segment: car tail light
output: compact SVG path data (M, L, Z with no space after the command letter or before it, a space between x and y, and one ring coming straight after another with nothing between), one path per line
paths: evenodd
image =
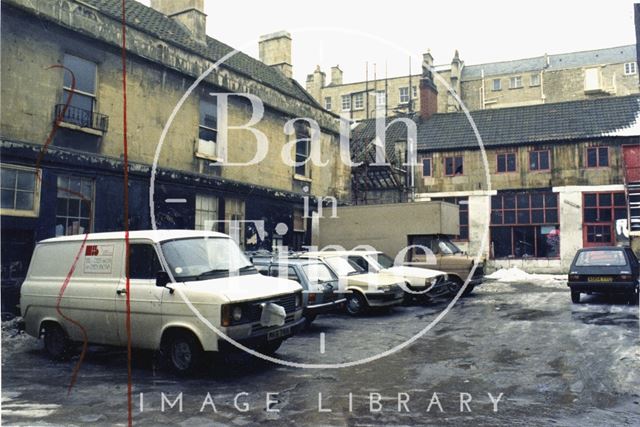
M569 277L569 281L575 281L579 280L580 276L575 274L570 274Z
M311 303L316 301L316 293L309 293L308 296L308 302Z
M620 275L619 278L620 280L627 281L632 279L632 276L630 275L622 274L624 275Z

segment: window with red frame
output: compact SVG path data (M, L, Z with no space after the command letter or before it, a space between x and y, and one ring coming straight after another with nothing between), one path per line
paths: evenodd
M497 156L497 172L499 173L516 172L516 153L498 153Z
M558 209L558 194L548 191L533 191L520 193L510 192L502 193L492 197L491 218L491 232L492 254L493 258L555 258L559 257L560 241L560 235Z
M624 192L602 192L598 193L583 193L583 243L585 247L591 246L608 245L614 244L614 229L616 220L627 218L626 200Z
M541 171L550 170L550 150L536 150L529 153L529 165L531 171Z
M586 168L609 167L609 147L589 147L586 151Z
M463 156L454 156L452 157L445 157L444 161L445 165L445 176L463 175Z
M446 197L444 198L432 198L431 201L442 201L458 205L459 209L459 216L460 234L453 237L454 240L461 241L469 241L469 210L468 197Z

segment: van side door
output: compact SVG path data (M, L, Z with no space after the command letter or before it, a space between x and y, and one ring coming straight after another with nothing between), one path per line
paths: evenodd
M162 301L164 294L169 292L165 287L156 287L156 278L157 272L163 270L155 246L152 242L131 242L129 253L130 301L131 334L134 347L143 348L155 348L160 339L162 323ZM126 314L126 279L123 275L116 292L116 309L118 320L118 337L121 345L127 345Z

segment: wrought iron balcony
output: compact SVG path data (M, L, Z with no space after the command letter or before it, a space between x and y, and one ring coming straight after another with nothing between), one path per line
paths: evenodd
M63 122L79 126L85 128L89 128L105 132L107 131L109 119L106 115L75 107L70 105L67 108L62 119ZM55 107L55 114L54 119L55 121L64 110L65 104L57 104Z

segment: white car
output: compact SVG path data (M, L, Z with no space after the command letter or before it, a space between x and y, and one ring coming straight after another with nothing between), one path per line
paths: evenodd
M236 348L223 337L214 332L212 326L228 337L247 347L268 353L274 353L283 341L303 326L301 286L294 281L262 276L255 268L232 239L222 233L182 230L130 231L129 257L131 340L132 347L160 351L169 366L179 373L191 373L201 365L207 352L223 352ZM126 346L128 341L126 323L125 236L123 232L90 234L84 243L84 235L60 237L41 241L36 246L26 278L21 289L21 308L27 334L37 337L44 336L45 349L53 359L63 359L69 355L74 343L86 341L94 344ZM68 274L70 279L64 288Z
M392 276L397 280L401 280L405 285L405 301L410 301L415 298L419 301L426 302L432 297L452 292L451 283L448 279L448 275L443 271L400 265L395 265L392 258L380 251L368 250L352 250L350 251L332 251L329 253L344 257L358 266L364 271L374 273Z

